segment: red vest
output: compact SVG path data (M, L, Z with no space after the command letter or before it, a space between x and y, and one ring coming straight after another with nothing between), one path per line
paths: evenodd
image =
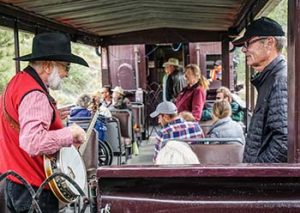
M33 91L38 90L46 94L38 83L26 72L18 72L9 83L7 87L6 92L2 94L0 106L0 174L5 172L8 170L12 170L16 172L32 185L38 187L46 179L44 171L43 160L43 156L38 156L32 157L19 146L19 131L15 128L12 127L11 123L4 116L3 106L4 102L3 98L5 98L5 102L6 110L10 117L19 124L19 120L18 109L21 102L25 95ZM63 125L55 108L52 104L52 108L55 109L55 115L49 129L52 130L63 128ZM21 183L19 180L10 175L9 179L14 182Z

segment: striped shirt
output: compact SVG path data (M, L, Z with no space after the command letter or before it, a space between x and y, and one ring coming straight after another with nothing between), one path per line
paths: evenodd
M51 123L53 112L53 110L49 103L47 96L41 92L37 91L33 91L26 95L22 101L19 107L18 111L19 115L20 131L20 147L32 156L44 154L50 154L54 153L63 147L71 146L73 142L73 139L70 128L66 127L58 130L49 130Z
M158 132L156 137L157 143L156 141L155 147L154 160L156 159L157 155L160 150L166 143L169 139L180 139L199 138L203 138L204 134L200 126L197 122L188 122L179 117L177 118L166 125L160 130Z

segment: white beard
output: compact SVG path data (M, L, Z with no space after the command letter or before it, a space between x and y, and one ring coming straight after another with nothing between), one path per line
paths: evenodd
M55 66L54 65L52 73L49 75L48 82L48 86L53 90L57 90L61 89L62 85L62 80L59 75L58 68Z

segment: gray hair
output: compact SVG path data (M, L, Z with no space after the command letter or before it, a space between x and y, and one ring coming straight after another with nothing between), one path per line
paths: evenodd
M89 105L91 101L91 99L90 95L86 94L82 94L78 99L77 101L77 105L83 107L88 108Z
M274 36L274 37L276 41L276 48L278 52L282 52L283 48L286 46L286 42L287 40L285 36Z

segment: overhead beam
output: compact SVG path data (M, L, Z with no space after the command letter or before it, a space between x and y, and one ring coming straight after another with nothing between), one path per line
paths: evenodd
M194 30L190 30L170 28L162 28L160 29L156 29L139 31L127 33L111 36L103 37L102 40L101 45L111 45L134 44L150 44L163 43L192 42L200 42L217 41L221 41L222 37L228 32L222 31L212 31Z
M230 30L229 34L233 35L237 35L241 33L241 32L256 15L265 7L267 3L274 4L267 0L249 0L245 5L238 15L235 17L238 17L233 26Z

